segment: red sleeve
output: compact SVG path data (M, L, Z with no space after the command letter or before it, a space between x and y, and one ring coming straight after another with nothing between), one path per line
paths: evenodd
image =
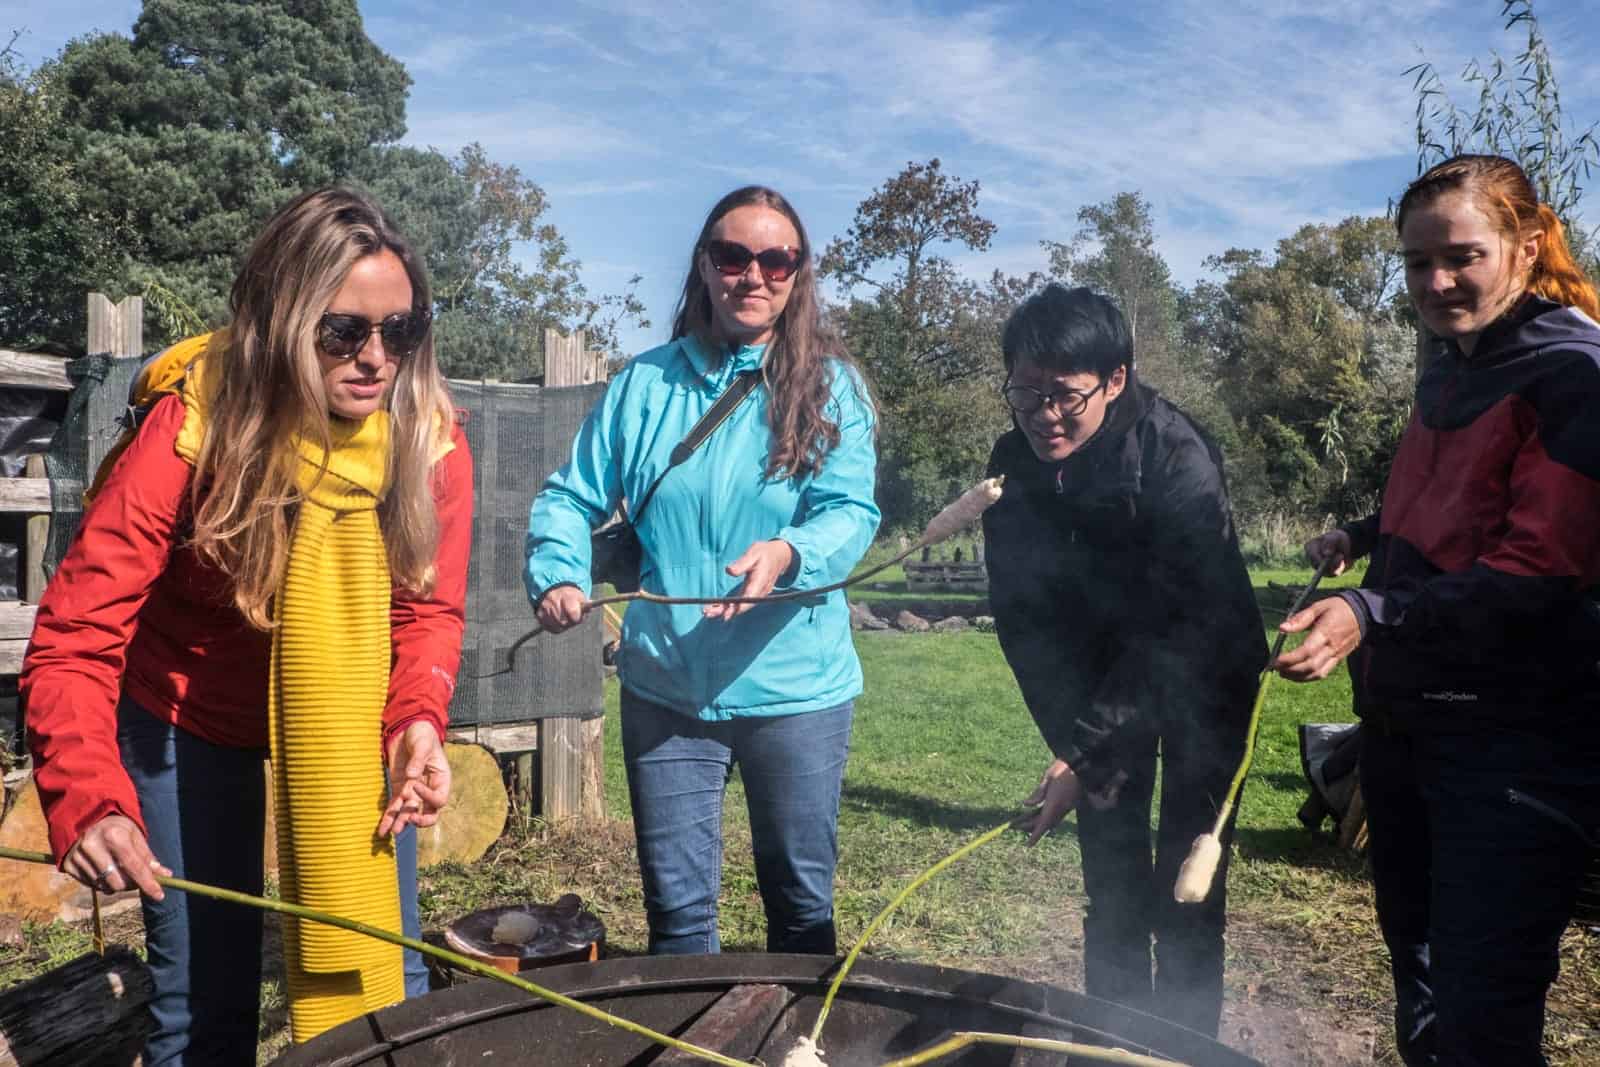
M127 646L150 590L167 565L193 468L173 450L186 411L179 396L161 399L148 414L136 438L116 461L104 486L83 517L76 537L41 600L19 682L38 789L48 825L50 846L58 864L86 828L109 814L122 814L144 827L134 790L119 758L116 717Z
M438 546L435 561L435 583L432 593L424 598L396 589L391 604L392 661L387 704L383 718L385 751L394 736L412 722L422 718L432 723L443 740L448 722L448 708L456 683L464 626L468 568L472 531L472 460L465 435L459 423L453 430L454 449L435 465L433 490L438 524Z

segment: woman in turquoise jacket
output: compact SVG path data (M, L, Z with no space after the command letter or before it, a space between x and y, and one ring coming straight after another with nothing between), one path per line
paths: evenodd
M670 343L639 355L618 375L578 433L569 463L550 478L532 504L524 579L543 628L558 633L582 619L590 586L590 534L624 502L649 501L638 516L642 589L675 597L754 596L826 586L847 577L871 542L881 516L874 502L875 415L863 381L819 316L809 242L793 206L772 189L751 186L727 194L711 211L695 245ZM637 601L627 612L619 655L623 740L653 954L716 952L721 858L721 807L729 773L738 764L747 794L757 875L766 911L769 951L835 953L832 896L838 802L855 698L863 688L844 596L839 591L770 604L668 605ZM743 371L760 371L761 383L686 460L664 475L674 448Z

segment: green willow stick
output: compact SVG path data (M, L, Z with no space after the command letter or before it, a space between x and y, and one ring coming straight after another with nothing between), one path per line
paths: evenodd
M1270 683L1275 674L1273 666L1282 650L1288 635L1281 629L1270 651L1268 662L1262 673L1247 725L1245 750L1221 805L1211 831L1197 837L1180 869L1173 891L1174 899L1180 903L1198 903L1209 895L1222 856L1221 837L1238 798L1240 789L1252 767L1261 715ZM1291 617L1303 608L1335 559L1329 554L1323 560L1286 615Z
M483 977L498 980L550 1002L573 1010L602 1022L723 1067L749 1067L748 1062L734 1059L655 1031L582 1002L547 989L455 952L363 923L288 902L255 896L174 877L156 876L156 881L164 887L279 913L351 931L426 954ZM0 858L54 865L48 854L0 846Z
M1078 1058L1132 1067L1185 1067L1185 1065L1168 1059L1152 1057L1119 1049L1111 1049L1058 1040L1025 1037L989 1032L959 1032L942 1042L909 1056L886 1063L881 1067L916 1067L974 1044L988 1044L1060 1052Z
M926 870L909 884L870 922L849 953L829 988L817 1020L810 1036L812 1043L818 1044L821 1031L837 993L850 969L872 935L893 912L919 887L941 871L984 844L994 839L1013 827L1017 820L1013 819L989 831L955 851Z
M1264 671L1252 711L1248 729L1246 751L1232 779L1213 831L1219 838L1229 813L1236 802L1241 787L1252 765L1260 717L1269 683L1276 673L1270 668L1281 653L1288 635L1280 630L1271 649L1267 667ZM1335 559L1331 554L1325 557L1288 611L1286 618L1296 615L1305 605Z

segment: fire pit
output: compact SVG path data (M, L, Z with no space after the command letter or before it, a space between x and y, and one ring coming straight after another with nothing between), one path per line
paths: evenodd
M1202 1067L1261 1067L1259 1062L1189 1030L1139 1012L1051 986L962 970L862 959L853 968L832 1007L821 1042L830 1067L872 1067L916 1051L958 1030L982 1030L1109 1045ZM275 1067L431 1067L443 1063L532 1063L595 1067L691 1062L642 1038L494 982L475 981L403 1003L343 1025L283 1055ZM538 973L539 984L665 1033L694 1038L717 1028L713 1016L742 1012L740 1025L720 1028L729 1037L722 1050L737 1059L760 1054L775 1064L772 1049L812 1027L838 960L813 956L732 953L713 956L623 958L553 967ZM995 1047L973 1047L939 1062L946 1064L1060 1064L1064 1058L1051 1053ZM771 1001L771 1011L762 1011L754 1002Z

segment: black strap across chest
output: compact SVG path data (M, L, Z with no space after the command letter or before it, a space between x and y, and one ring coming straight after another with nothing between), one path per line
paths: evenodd
M629 509L628 521L637 526L647 505L664 477L675 467L686 461L693 453L761 382L763 372L758 368L738 373L732 383L672 450L667 467L657 476L641 499L637 507Z

